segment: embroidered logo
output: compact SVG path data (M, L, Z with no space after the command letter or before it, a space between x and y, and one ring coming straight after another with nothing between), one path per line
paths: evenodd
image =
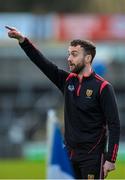
M86 96L89 98L91 98L92 94L93 94L93 90L89 89L87 89L86 92Z
M75 88L74 85L70 85L69 83L68 88L68 90L72 92L72 90L73 92Z
M88 174L88 180L94 180L94 174Z

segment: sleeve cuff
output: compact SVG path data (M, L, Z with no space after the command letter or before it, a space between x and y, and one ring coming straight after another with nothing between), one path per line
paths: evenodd
M29 42L28 38L25 37L24 41L21 43L19 41L19 45L22 47L28 44Z

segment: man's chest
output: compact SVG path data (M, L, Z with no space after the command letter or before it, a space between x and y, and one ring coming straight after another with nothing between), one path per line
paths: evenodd
M94 82L83 82L80 84L81 83L70 81L72 82L67 83L66 87L65 88L65 101L71 106L75 105L73 106L79 107L84 110L85 109L94 109L92 108L96 109L99 104L98 100L99 98L99 88L97 84L94 84Z

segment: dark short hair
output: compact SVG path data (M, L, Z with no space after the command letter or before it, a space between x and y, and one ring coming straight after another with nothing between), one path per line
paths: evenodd
M82 48L83 46L83 50L84 49L86 54L90 54L92 57L91 63L92 62L95 56L96 52L96 47L93 42L86 40L74 39L76 40L72 40L70 43L71 46L75 46L80 45Z

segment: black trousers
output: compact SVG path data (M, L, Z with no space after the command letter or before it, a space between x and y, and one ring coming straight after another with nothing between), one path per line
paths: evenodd
M71 159L72 167L73 165L74 174L76 179L92 179L90 180L97 179L104 179L103 169L104 159L104 155L103 153L99 153L97 154L86 154L84 157L83 154L82 154L81 158L74 155L72 155L70 159Z

